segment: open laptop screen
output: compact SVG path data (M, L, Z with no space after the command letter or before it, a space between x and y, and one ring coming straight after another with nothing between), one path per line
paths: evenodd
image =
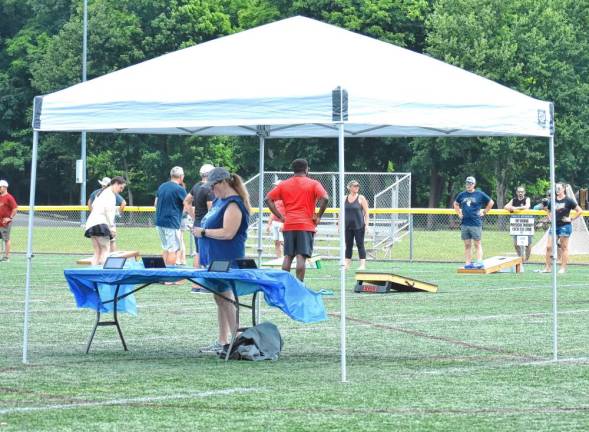
M144 268L166 268L166 266L162 256L144 256L146 257L142 257L143 265L144 263Z
M210 272L225 272L229 271L231 265L231 261L219 260L215 260L210 263L208 270Z
M103 265L103 269L123 269L127 258L121 257L108 257Z

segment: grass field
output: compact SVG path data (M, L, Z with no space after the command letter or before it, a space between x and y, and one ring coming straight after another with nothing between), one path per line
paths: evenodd
M572 266L566 275L559 275L559 362L552 362L552 325L550 276L531 271L539 266L528 265L524 274L505 273L485 276L456 274L456 264L369 263L370 269L385 270L440 284L437 294L411 293L381 295L352 293L353 273L348 276L348 383L340 383L339 350L339 306L338 271L335 262L325 262L321 270L308 270L307 283L313 289L333 289L336 296L325 298L330 320L316 324L297 324L275 309L263 308L262 317L278 325L286 343L278 362L223 362L212 356L197 353L197 347L207 344L215 337L215 309L211 296L189 294L189 286L152 286L137 294L138 317L122 316L121 320L130 351L123 352L113 327L99 328L91 353L84 355L85 343L95 317L93 311L77 309L63 277L63 269L72 266L74 256L38 255L33 259L29 365L21 365L25 256L15 254L10 263L0 263L0 431L83 431L143 430L264 431L449 430L453 431L518 430L588 431L589 427L589 266Z
M414 260L443 261L461 261L463 257L463 243L460 239L460 233L456 230L447 230L431 231L415 230L413 240ZM78 227L55 226L51 227L35 227L33 235L33 246L35 253L70 253L91 255L92 248L90 240L84 237L82 229ZM139 250L144 254L161 254L161 247L154 227L125 227L118 228L118 246L120 250ZM511 237L508 232L488 230L483 233L484 253L486 257L501 255L515 254ZM12 231L12 249L16 252L26 252L27 227L14 227ZM392 252L392 258L399 260L408 260L410 256L409 250L410 246L409 236L405 236L402 240L394 245ZM589 264L589 255L576 255L570 257L570 262ZM255 255L255 240L250 239L249 254ZM264 250L273 252L273 245L267 237ZM534 255L530 259L534 262L543 262L544 256ZM326 243L319 241L317 246L338 246L337 242ZM534 243L544 235L544 231L538 231L534 237ZM330 255L338 256L337 250L331 250ZM188 246L189 235L185 232L185 241ZM366 247L371 247L369 242Z

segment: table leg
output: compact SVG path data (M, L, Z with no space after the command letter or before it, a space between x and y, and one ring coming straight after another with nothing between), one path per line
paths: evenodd
M119 324L118 319L118 315L117 306L119 298L119 293L120 285L117 285L115 291L113 301L113 321L100 321L101 316L100 311L97 311L97 315L95 323L90 335L87 345L86 350L86 354L88 354L94 337L98 326L116 326L117 331L123 346L124 351L128 351L128 349Z
M95 323L88 340L86 349L85 353L88 354L90 349L90 347L96 332L96 330L100 322L100 311L97 311L97 315Z

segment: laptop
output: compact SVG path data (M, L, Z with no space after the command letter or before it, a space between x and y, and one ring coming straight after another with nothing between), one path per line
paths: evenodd
M256 263L254 259L248 258L245 258L241 259L236 259L235 262L238 268L241 269L256 269L258 268Z
M144 268L166 268L166 265L162 256L144 256L146 257L142 257Z
M210 272L228 272L230 269L231 265L231 261L221 260L215 260L210 263L208 270Z
M112 257L108 257L103 265L103 269L123 269L127 259L128 258L111 256Z

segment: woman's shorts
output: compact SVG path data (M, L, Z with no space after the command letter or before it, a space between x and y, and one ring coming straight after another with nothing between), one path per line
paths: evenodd
M271 235L273 240L276 241L283 241L283 232L282 234L283 223L278 221L272 221L271 228Z
M100 224L91 227L86 230L84 234L86 238L97 237L107 237L112 240L115 237L111 232L109 228L106 224Z
M570 237L572 234L572 224L569 223L561 226L557 226L556 229L556 233L557 237ZM549 235L551 235L551 228L549 231Z

